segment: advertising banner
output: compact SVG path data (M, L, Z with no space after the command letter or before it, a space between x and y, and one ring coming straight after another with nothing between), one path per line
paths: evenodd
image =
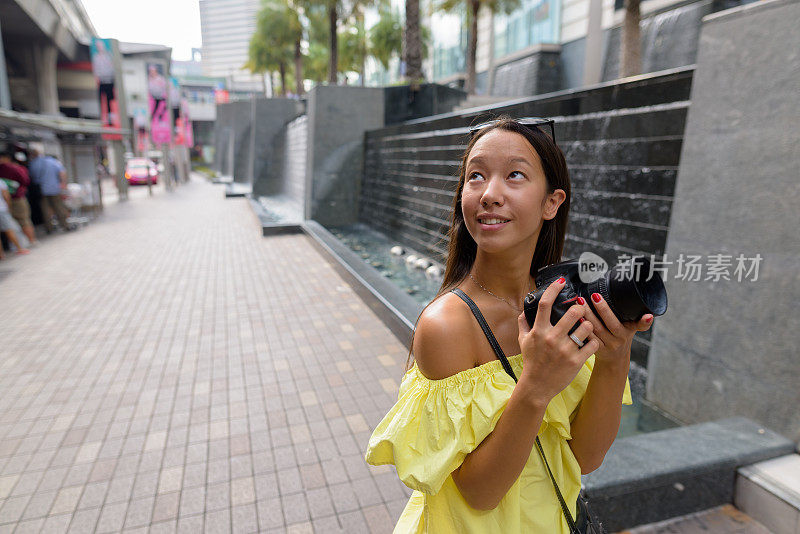
M174 127L173 140L174 144L178 145L182 145L184 141L183 121L181 115L181 109L180 105L181 99L181 90L178 80L174 77L169 77L169 102L172 113Z
M113 47L110 39L103 39L96 37L92 37L90 48L92 70L97 82L100 107L100 114L101 122L104 128L120 129L121 125L121 114L115 86L115 64L113 56ZM122 140L121 134L104 133L101 138L109 140Z
M150 116L150 130L151 138L154 144L165 144L170 142L171 138L171 126L170 111L168 99L168 83L164 74L164 66L159 63L151 63L146 63L147 74L148 97Z

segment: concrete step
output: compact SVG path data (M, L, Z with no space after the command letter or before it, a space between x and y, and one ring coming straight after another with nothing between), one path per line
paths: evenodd
M500 103L511 100L517 99L520 97L502 97L478 95L470 95L456 107L454 107L453 111L458 111Z
M753 534L772 534L767 528L743 512L737 509L732 505L729 504L660 522L640 526L624 531L618 534Z
M790 454L743 467L738 469L734 497L734 502L738 508L763 524L775 534L800 534L800 454Z

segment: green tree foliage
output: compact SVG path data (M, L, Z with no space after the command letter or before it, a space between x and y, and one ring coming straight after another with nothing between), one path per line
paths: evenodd
M393 55L402 53L403 39L403 30L402 21L399 13L390 9L383 9L380 13L379 21L369 30L370 51L370 55L374 57L380 62L384 69L389 69L389 62Z
M364 66L368 51L366 35L364 28L363 20L357 20L355 25L350 25L344 28L338 35L339 47L338 67L340 72L358 72L361 76L362 86L364 82Z
M388 69L391 58L396 56L400 57L403 52L404 40L404 30L400 13L389 6L380 10L378 22L369 30L369 55L373 57L380 62L384 69ZM421 26L417 30L421 35L420 59L428 58L428 44L430 40L430 33L427 27ZM422 76L420 66L420 75L413 80L419 81ZM409 28L405 28L406 35Z
M249 57L245 67L255 73L278 72L281 80L281 89L280 94L286 95L287 67L291 65L295 59L297 48L303 34L303 29L297 12L285 3L270 2L263 4L257 15L256 28L249 45Z
M308 50L304 58L304 73L307 78L315 82L319 83L323 82L327 79L329 55L328 48L328 32L326 11L324 6L309 6L304 9L304 19L308 44Z

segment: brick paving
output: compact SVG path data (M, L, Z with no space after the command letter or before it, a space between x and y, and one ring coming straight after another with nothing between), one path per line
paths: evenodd
M0 263L0 532L344 532L390 532L410 493L389 467L370 468L362 458L370 431L394 401L407 351L302 235L263 238L245 199L224 199L222 188L197 179L169 195L159 188L151 199L144 188L133 189L129 203L108 205L102 217L80 231L48 238L32 254Z

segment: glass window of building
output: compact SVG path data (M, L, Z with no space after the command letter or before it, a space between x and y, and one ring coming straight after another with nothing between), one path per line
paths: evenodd
M435 81L465 71L466 66L465 55L467 43L466 16L465 8L463 6L453 13L434 12L430 19L433 77Z
M495 57L501 57L537 44L546 43L560 43L560 30L561 4L559 0L522 0L520 8L509 15L495 14Z

